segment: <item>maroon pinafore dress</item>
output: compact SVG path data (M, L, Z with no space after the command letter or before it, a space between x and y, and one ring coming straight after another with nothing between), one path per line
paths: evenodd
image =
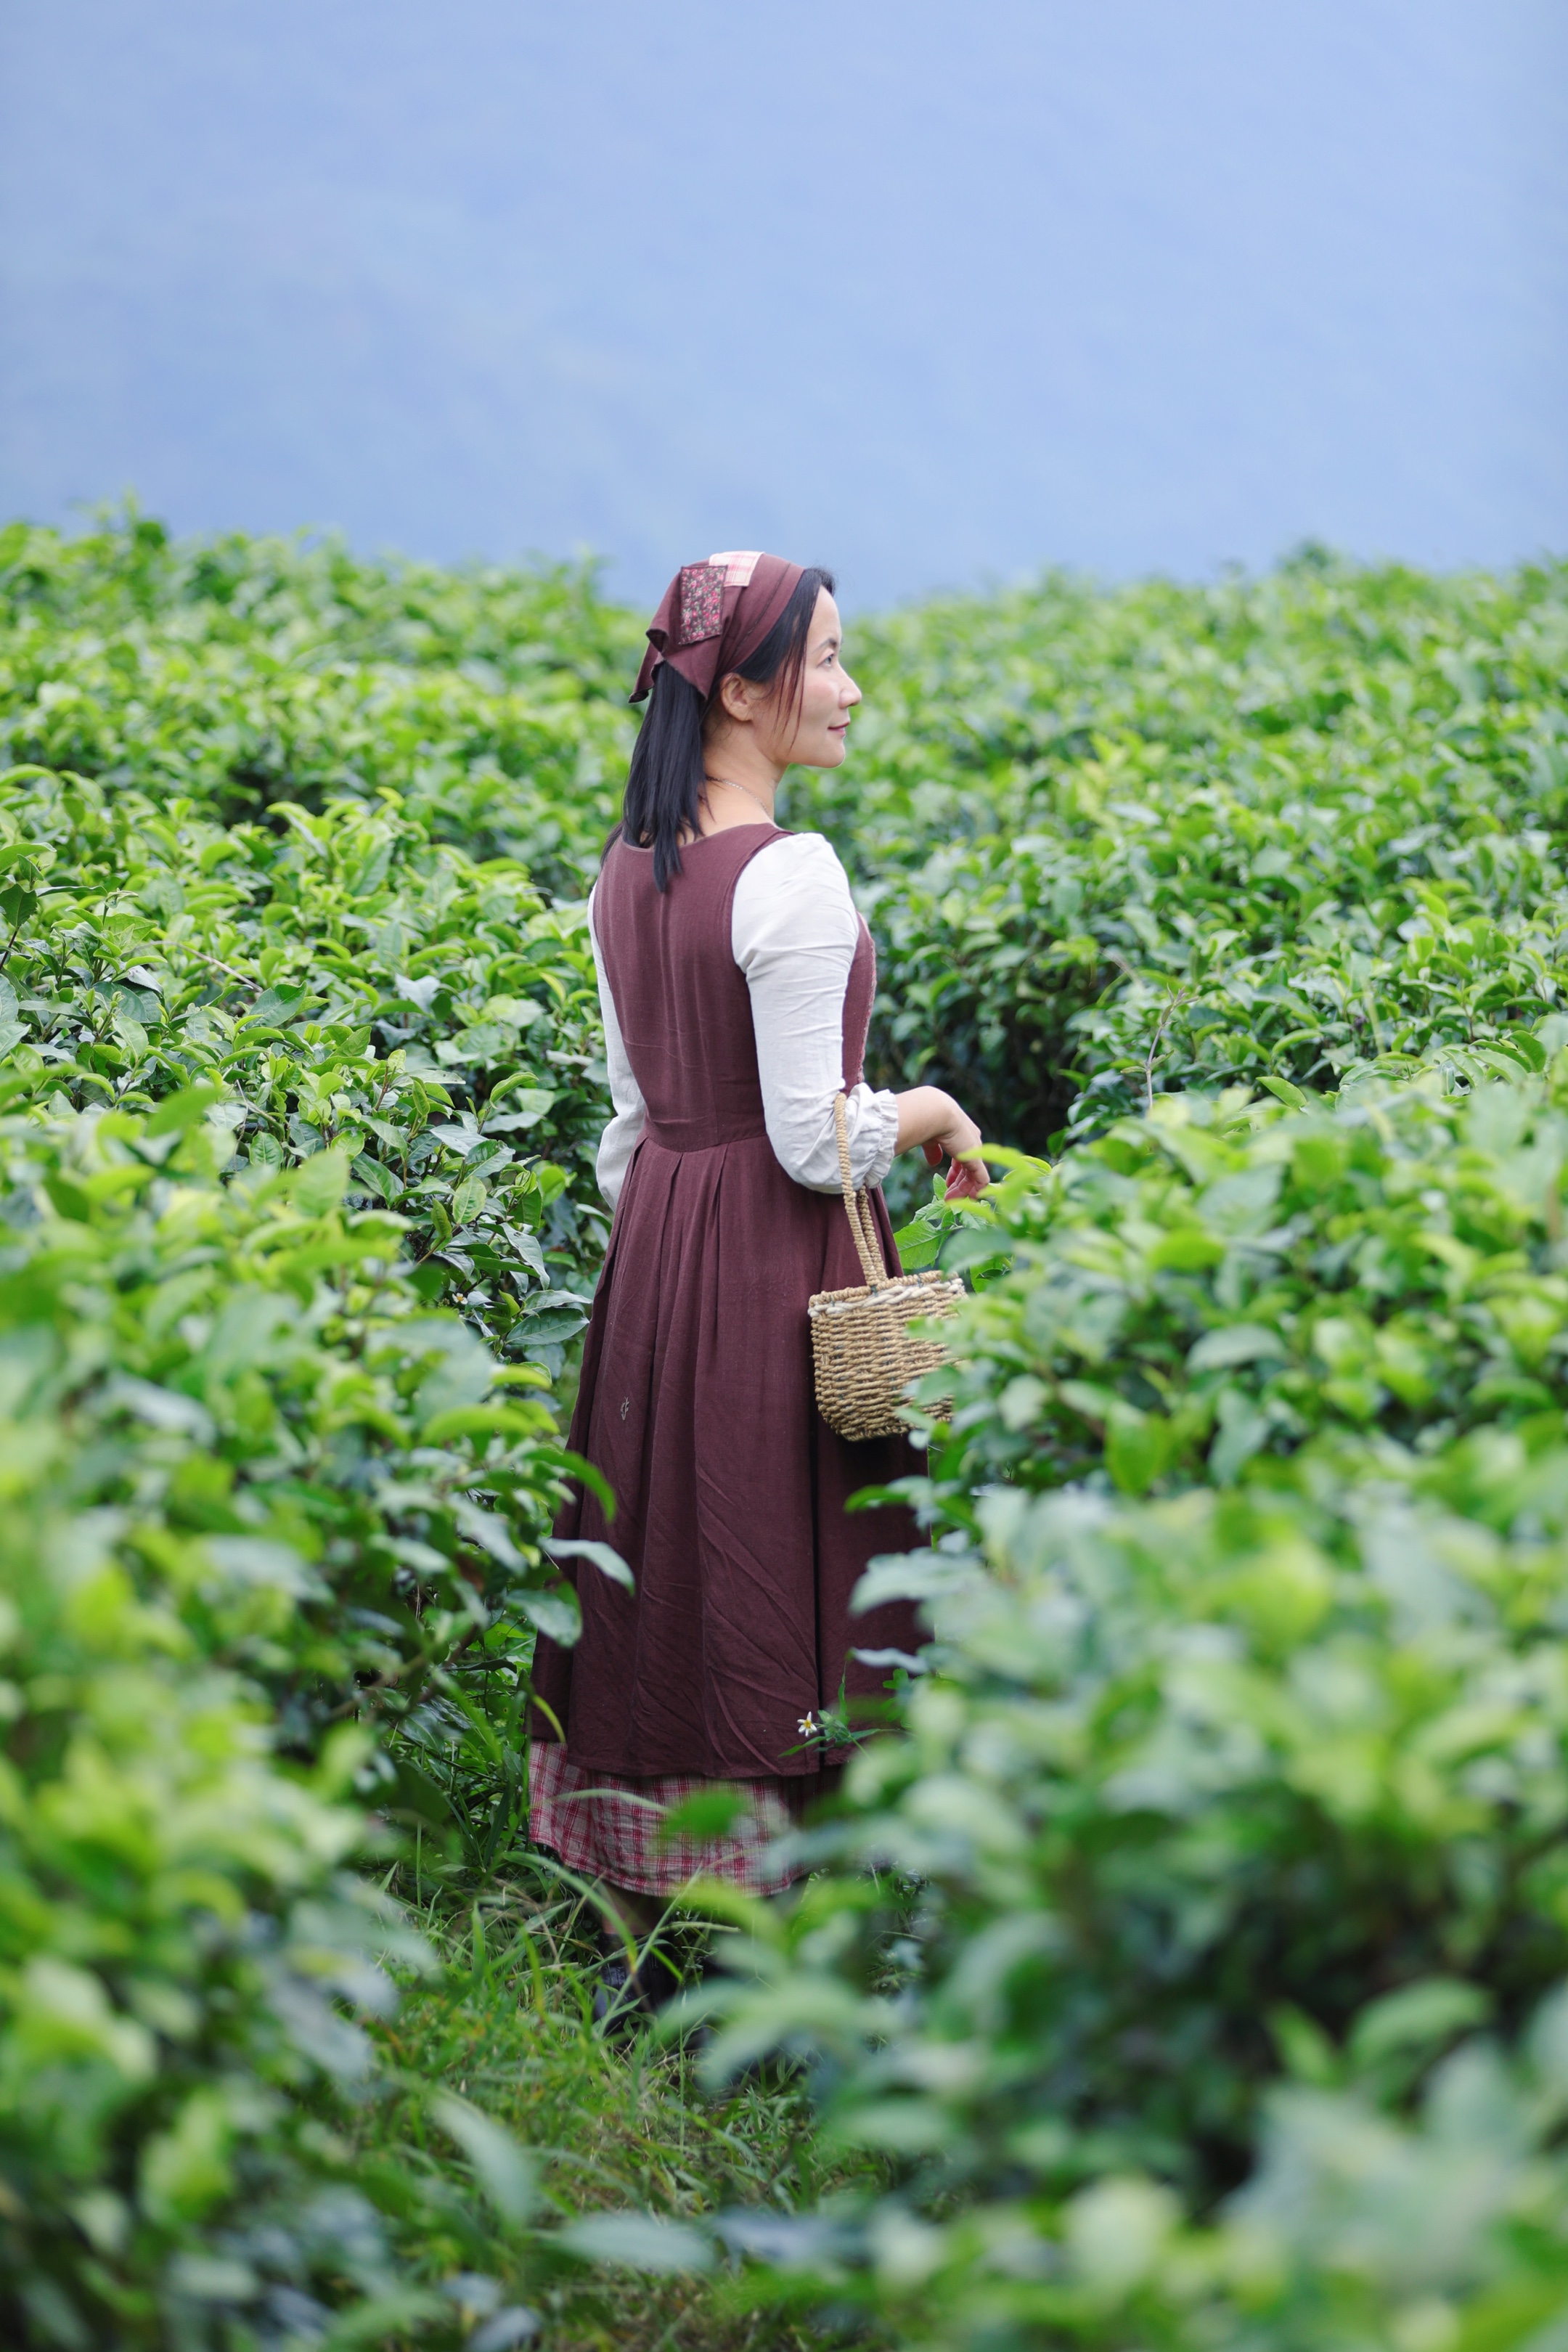
M634 1571L632 1594L585 1564L574 1573L584 1628L574 1650L539 1639L531 1731L531 1833L568 1863L648 1892L669 1891L700 1867L754 1886L769 1883L759 1850L820 1783L826 1758L802 1734L825 1706L882 1691L889 1670L851 1657L853 1649L916 1649L921 1638L912 1609L901 1602L851 1618L849 1599L870 1558L919 1542L913 1516L896 1506L847 1514L849 1496L924 1467L903 1436L851 1444L829 1430L815 1408L807 1310L811 1294L863 1281L841 1199L795 1183L776 1160L765 1132L749 989L731 952L731 902L739 873L782 829L759 824L721 831L689 845L665 894L655 889L651 852L615 842L594 898L595 930L628 1057L647 1106L647 1122L624 1182L587 1335L570 1444L603 1474L617 1500L613 1520L587 1490L562 1513L556 1534L610 1542ZM712 1780L745 1783L753 1818L723 1841L658 1840L658 1808ZM859 1083L875 985L875 950L862 920L844 1008L844 1084ZM871 1201L889 1269L899 1262L880 1192Z

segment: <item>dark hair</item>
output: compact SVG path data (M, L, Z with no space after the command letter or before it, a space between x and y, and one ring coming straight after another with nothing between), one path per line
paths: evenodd
M667 660L654 673L648 704L631 758L619 835L630 846L652 847L656 887L661 893L681 867L679 842L682 832L697 834L699 802L704 777L703 725L723 680L717 680L710 703ZM793 705L799 700L812 617L820 592L835 593L835 575L821 567L807 567L776 623L751 657L731 673L759 686L775 682Z

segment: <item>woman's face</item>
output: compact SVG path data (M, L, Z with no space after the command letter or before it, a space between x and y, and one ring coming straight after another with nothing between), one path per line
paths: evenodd
M826 590L819 592L808 635L799 698L791 705L786 696L773 695L752 706L757 749L781 770L791 763L829 769L844 761L851 713L861 698L861 691L841 663L842 626L835 598Z

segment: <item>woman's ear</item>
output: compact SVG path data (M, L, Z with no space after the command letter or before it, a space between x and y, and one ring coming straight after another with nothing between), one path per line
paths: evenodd
M732 721L743 724L752 723L753 718L752 689L750 684L732 671L724 677L719 688L719 700L724 715Z

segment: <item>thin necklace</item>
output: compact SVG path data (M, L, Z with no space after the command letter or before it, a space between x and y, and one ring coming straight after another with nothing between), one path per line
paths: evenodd
M742 791L761 809L770 823L775 822L773 810L765 803L748 787L735 780L712 778L704 774L704 784L715 784Z

